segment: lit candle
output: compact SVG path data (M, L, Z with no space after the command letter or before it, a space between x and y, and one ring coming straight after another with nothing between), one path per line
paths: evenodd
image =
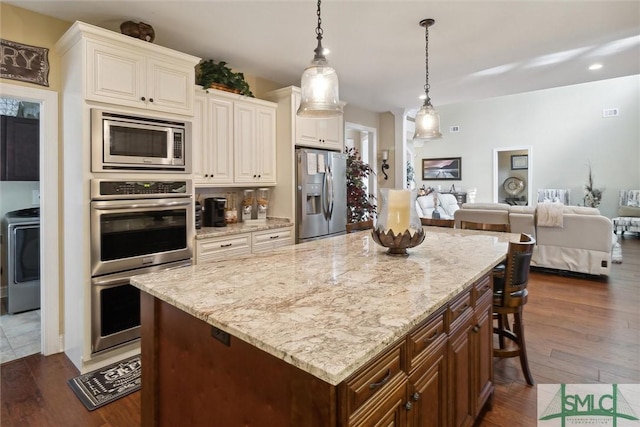
M390 189L388 195L388 205L387 230L391 230L396 235L403 234L405 231L410 229L410 217L411 195L411 190L396 190Z
M382 153L382 159L384 160L388 160L388 150L383 150Z

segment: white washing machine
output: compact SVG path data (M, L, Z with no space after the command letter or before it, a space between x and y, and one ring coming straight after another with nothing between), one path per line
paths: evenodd
M39 208L28 208L6 213L2 220L2 286L8 287L7 311L11 314L40 308L40 229Z

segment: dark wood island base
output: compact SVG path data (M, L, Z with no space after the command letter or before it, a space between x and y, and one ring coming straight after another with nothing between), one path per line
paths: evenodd
M434 313L338 385L332 385L270 354L228 334L145 292L141 292L142 356L142 423L144 427L159 426L273 427L394 426L471 426L493 394L492 341L492 277L487 274Z

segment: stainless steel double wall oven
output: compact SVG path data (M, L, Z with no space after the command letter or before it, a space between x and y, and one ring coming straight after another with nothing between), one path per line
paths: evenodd
M111 179L92 179L91 185L91 279L92 354L138 339L140 335L140 305L139 290L130 284L130 278L138 274L190 265L192 261L192 244L194 231L192 186L190 180L171 180L139 181Z

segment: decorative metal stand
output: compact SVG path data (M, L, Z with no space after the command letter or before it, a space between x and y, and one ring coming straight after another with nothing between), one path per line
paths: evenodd
M425 236L424 232L421 228L417 230L413 230L413 234L408 230L406 230L401 234L396 235L392 230L385 232L384 230L375 228L377 229L372 230L372 237L376 243L388 249L386 253L393 256L408 256L407 248L411 248L421 244L424 240Z

